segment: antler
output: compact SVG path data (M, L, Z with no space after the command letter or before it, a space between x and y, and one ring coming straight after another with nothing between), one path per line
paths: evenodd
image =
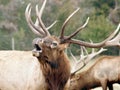
M91 43L79 40L73 39L71 38L73 37L84 28L85 28L88 23L89 19L89 16L86 21L86 22L73 33L72 34L68 36L64 36L64 31L65 27L73 15L77 12L78 12L79 8L77 9L67 18L63 24L61 31L60 40L61 38L61 43L71 43L76 44L87 47L93 48L97 48L109 46L120 46L119 42L120 38L119 39L120 35L118 35L120 34L116 35L118 32L120 27L120 23L118 26L116 30L107 38L103 41L99 43Z
M119 41L120 41L120 32L118 33L120 27L120 23L117 28L108 38L103 41L99 43L88 43L88 42L80 41L80 40L76 40L76 39L69 40L67 42L69 42L69 43L74 43L74 44L77 44L82 46L91 47L92 48L106 47L106 46L120 46ZM118 34L117 33L118 33ZM117 34L117 35L116 34ZM116 35L116 36L115 36Z
M108 50L106 49L101 48L99 51L95 52L95 50L93 47L91 52L89 55L88 52L84 46L81 46L81 50L80 59L79 60L73 55L71 51L70 52L71 55L74 61L74 66L72 68L71 75L73 75L80 70L85 66L86 66L86 64L90 61L96 56L103 52L104 51ZM79 67L80 64L81 64L83 65ZM78 68L77 69L77 67L78 67Z
M86 27L87 24L89 20L89 16L86 21L86 22L73 33L72 34L68 36L64 36L64 33L65 27L74 14L76 14L79 10L81 8L77 8L73 13L68 16L68 17L64 22L62 26L60 37L61 41L61 43L67 42L67 40L71 39L73 37L81 30Z
M42 37L48 36L51 34L48 32L48 28L49 29L58 21L53 22L53 24L52 24L48 27L46 28L41 18L42 16L43 11L45 7L47 0L44 0L42 7L41 8L39 12L38 7L38 5L36 5L36 12L37 18L34 24L31 18L31 6L30 2L27 6L26 11L25 9L25 14L26 20L29 26L34 33L41 36Z

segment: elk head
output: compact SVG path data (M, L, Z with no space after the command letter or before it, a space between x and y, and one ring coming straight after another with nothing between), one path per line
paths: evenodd
M37 18L34 24L33 20L32 22L31 15L31 4L28 4L28 5L25 12L26 20L29 26L34 33L40 36L40 38L37 38L33 40L33 44L35 48L33 51L33 55L38 58L39 61L41 65L41 68L45 77L46 81L49 85L48 86L50 90L62 90L60 89L62 86L62 89L69 78L70 74L70 67L69 60L64 51L68 46L70 44L77 44L83 46L94 48L97 48L105 46L112 46L115 44L116 46L119 44L113 43L112 42L118 41L118 37L120 37L120 35L117 35L117 38L114 40L113 38L117 33L120 26L120 24L118 27L108 38L103 41L99 43L93 43L85 42L80 40L72 39L74 36L86 26L89 20L89 16L87 19L85 23L74 32L70 35L68 36L64 36L64 33L65 27L73 15L78 12L79 8L74 11L64 22L62 26L60 36L58 37L50 34L48 30L56 23L56 21L48 27L45 26L42 20L42 14L45 7L46 3L47 0L44 0L43 4L40 10L38 10L38 5L36 5L36 14Z

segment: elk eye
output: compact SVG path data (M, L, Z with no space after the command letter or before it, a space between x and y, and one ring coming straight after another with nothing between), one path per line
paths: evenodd
M53 46L57 46L57 43L53 43L52 42Z
M53 41L52 45L53 43L53 46L57 46L58 44L58 42L57 41Z
M53 41L51 45L51 48L54 48L58 46L58 42L57 41Z

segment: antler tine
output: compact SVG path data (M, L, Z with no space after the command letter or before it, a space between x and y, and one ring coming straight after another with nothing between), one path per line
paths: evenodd
M70 14L63 24L61 30L60 39L63 39L64 37L64 31L65 27L71 18L75 13L77 13L80 8L78 8L71 14Z
M95 51L95 48L92 48L92 53L96 52ZM90 42L93 43L93 42L90 38Z
M105 51L107 51L107 49L101 48L97 53L96 51L96 55L97 55Z
M58 21L57 20L55 21L48 27L47 26L47 30L48 30L54 26Z
M120 31L117 36L111 40L107 42L106 41L106 46L119 46L120 48L120 41L119 43L120 39Z
M92 48L97 48L109 46L118 46L118 43L117 45L113 44L108 44L109 42L114 40L113 37L115 38L115 36L118 32L120 27L120 24L119 24L116 30L107 38L103 41L99 43L93 43L85 42L80 40L72 39L66 41L69 43L78 44L79 45ZM117 39L116 41L118 41ZM118 35L117 34L117 36L118 36ZM111 39L112 39L112 40L111 41Z
M88 55L88 51L87 50L84 46L82 46L84 51L86 54L87 55Z
M40 10L38 15L40 19L41 19L43 12L44 9L46 4L47 0L45 0L43 3L43 4ZM57 20L53 22L50 26L46 28L48 30L56 24ZM35 24L35 25L39 26L39 22L38 18L37 17ZM44 28L45 26L42 20L39 20L41 21L41 26L42 24ZM38 11L38 5L36 5L37 13Z
M80 46L81 50L80 48L81 52L80 55L80 59L82 59L84 55L84 52L82 46Z
M73 66L71 71L72 75L76 73L76 68L79 64L83 62L83 66L82 67L78 68L81 69L79 68L83 69L81 68L84 67L85 63L84 65L84 59L88 56L83 53L87 51L83 51L85 50L83 46L80 46L81 49L80 58L78 61L77 58L71 53L73 52L70 52L71 56L75 59L72 59L76 62L74 62L74 66Z
M39 12L39 15L37 16L42 17L42 14L45 7L47 1L45 0L44 1ZM35 24L36 25L40 26L39 25L39 22L37 17ZM38 5L36 5L36 9L38 9ZM42 20L41 23L43 24Z
M38 6L37 4L36 7L36 13L39 23L40 27L42 28L46 35L46 36L50 36L50 34L44 24L41 18L42 13L46 4L46 0L44 0L44 2L40 10L40 11L39 13Z
M50 28L53 27L53 25L55 25L56 24L57 20L52 23L49 27L46 28L43 22L41 17L42 17L42 14L46 4L47 0L44 0L44 1L41 7L40 11L38 11L38 5L36 5L36 14L38 18L37 17L36 24L39 24L40 26L43 30L47 36L50 36L50 33L48 31ZM39 23L38 23L39 22Z
M41 18L42 16L43 11L45 7L47 0L44 0L44 1L40 10L40 12L38 9L38 5L36 5L36 12L37 18L34 24L31 18L31 4L29 3L26 8L25 13L26 20L29 26L34 33L41 36L42 37L50 36L50 33L48 32L48 28L49 30L52 26L53 28L53 24L54 26L57 21L54 21L50 26L46 28Z
M43 13L43 11L46 5L47 0L44 0L44 1L39 12L39 17L41 17Z
M86 58L86 55L83 53L86 52L83 46L80 46L81 50L80 57L80 61L77 62L80 62Z
M117 35L118 30L119 32L120 25L120 23L117 28L113 34L112 36L111 34L111 39L108 40L110 41L106 41L105 46L119 46L120 48L120 42L119 44L120 38L120 31ZM117 34L116 36L114 35Z
M44 32L41 31L40 28L36 27L31 19L31 6L30 2L27 6L26 11L25 9L25 14L26 20L29 26L34 33L42 37L44 36Z
M69 48L69 50L70 54L73 59L74 63L77 63L77 59L73 54Z
M92 50L91 54L89 54L85 61L85 63L87 63L93 58L98 55L104 51L108 50L106 49L101 48L100 50L96 52L95 51L93 52Z
M81 49L80 58L78 61L77 58L74 57L76 56L74 56L71 51L71 55L73 55L72 58L73 56L75 59L75 61L74 66L73 66L71 71L71 75L73 75L77 72L76 69L79 64L83 62L83 63L82 68L81 66L79 69L80 71L80 68L82 69L84 66L85 65L83 61L84 61L85 57L86 59L86 54L85 56L83 46L80 46ZM77 70L78 70L78 69L77 68Z
M85 58L84 62L87 63L93 58L104 51L108 50L107 49L101 48L99 51L95 52L95 48L92 48L91 55L90 53L89 55L87 50L83 45L83 48L87 55L86 56L86 60ZM94 41L90 40L91 43L94 43L92 42Z
M115 31L106 39L102 42L105 43L109 40L111 40L114 36L115 38L115 36L118 32L120 28L120 24L119 24Z
M72 71L72 75L76 73L80 70L90 61L96 56L104 51L108 50L106 49L101 48L99 51L95 52L92 51L91 54L87 54L87 55L83 57L86 57L81 60L78 60L76 64L75 64L73 68L75 69L73 70ZM80 67L76 69L76 65L77 66L81 63L82 63L84 64ZM86 48L84 46L85 49L84 50L86 50ZM87 51L85 51L85 52L86 52Z
M65 40L70 39L76 35L78 33L84 28L86 27L89 21L89 17L88 17L85 23L80 27L73 33L66 38L67 39Z

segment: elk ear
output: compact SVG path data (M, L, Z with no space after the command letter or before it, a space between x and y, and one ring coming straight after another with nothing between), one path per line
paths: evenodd
M68 46L70 44L66 43L63 43L65 44L60 44L59 47L60 52L61 51L65 50Z

